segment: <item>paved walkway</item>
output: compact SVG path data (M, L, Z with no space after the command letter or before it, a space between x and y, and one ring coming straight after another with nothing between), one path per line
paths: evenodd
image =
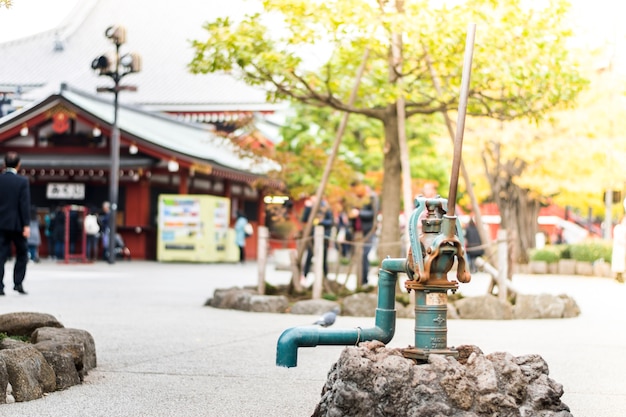
M216 288L257 284L256 264L228 265L165 264L140 261L78 265L67 265L44 261L39 264L30 264L25 285L29 295L22 296L11 290L12 264L7 264L5 282L8 294L0 299L0 313L30 311L49 313L58 318L65 326L88 330L95 338L99 366L89 374L84 384L50 394L41 400L0 406L2 417L83 417L310 416L317 404L327 373L340 354L342 347L300 348L298 367L289 369L275 367L276 341L284 329L294 326L311 324L313 316L265 314L213 309L202 306ZM485 352L508 351L515 355L534 353L542 355L550 365L550 376L565 387L564 401L578 417L623 417L626 412L626 307L626 286L605 278L551 276L518 276L514 284L525 293L567 293L576 299L584 312L579 318L560 320L499 321L450 320L448 339L449 345L476 344ZM413 319L400 319L391 346L413 345ZM338 317L335 327L373 326L373 318ZM485 292L486 277L477 274L472 283L462 285L461 291L469 295ZM290 273L268 266L268 280L274 284L287 282Z

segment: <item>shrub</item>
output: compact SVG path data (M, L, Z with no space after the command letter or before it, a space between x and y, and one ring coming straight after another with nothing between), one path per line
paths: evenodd
M598 241L596 242L586 242L568 245L571 253L571 257L577 261L586 262L594 262L601 259L607 262L611 261L612 248L611 244L607 242Z
M535 249L531 251L530 256L530 261L544 261L548 263L556 263L560 258L560 253L554 248L546 248L540 249Z

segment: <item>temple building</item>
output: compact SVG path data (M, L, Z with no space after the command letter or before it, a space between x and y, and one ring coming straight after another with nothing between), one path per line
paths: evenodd
M120 91L116 123L120 131L119 180L117 227L135 259L156 259L158 196L167 194L220 196L229 199L231 226L237 210L243 211L254 226L264 223L264 196L282 187L268 173L279 168L269 160L254 156L249 150L272 146L279 132L273 118L284 106L265 102L265 92L247 86L224 74L193 75L186 68L192 58L191 39L202 39L202 23L215 17L215 3L186 0L174 4L163 0L147 2L126 2L119 0L81 0L57 28L0 45L0 155L15 149L22 157L22 173L30 178L32 203L41 214L60 206L72 204L97 209L109 198L112 136L114 117L113 94L96 92L113 84L109 77L99 76L90 66L94 59L116 48L104 34L111 25L123 25L127 33L126 42L120 47L126 52L137 52L141 57L143 68L120 81L137 91ZM255 239L248 239L247 255L250 259L256 256Z

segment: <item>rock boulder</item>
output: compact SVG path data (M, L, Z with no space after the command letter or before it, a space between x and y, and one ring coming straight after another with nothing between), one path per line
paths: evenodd
M345 348L338 361L332 367L322 391L322 397L313 414L314 417L347 416L463 416L472 417L513 416L571 417L569 408L559 400L563 394L562 386L548 377L548 364L538 355L528 355L517 357L504 352L485 355L477 346L460 346L458 359L441 355L430 355L427 363L419 364L403 357L400 349L389 349L379 341L361 343L358 347Z

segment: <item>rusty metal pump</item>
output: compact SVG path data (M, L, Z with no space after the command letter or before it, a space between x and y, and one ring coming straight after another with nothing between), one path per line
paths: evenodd
M455 350L447 347L447 307L448 291L456 292L459 282L468 283L471 277L467 270L461 225L455 213L456 196L460 165L464 123L466 111L475 28L475 24L471 24L467 39L456 133L454 140L454 151L450 184L449 200L440 197L432 198L418 197L414 203L415 207L409 219L409 231L410 247L407 258L384 258L379 269L378 290L378 304L376 309L375 326L371 328L334 329L311 327L297 327L285 330L278 339L276 362L279 366L292 367L297 365L297 351L299 347L311 347L319 345L353 345L363 341L378 340L387 343L392 339L395 331L395 291L398 273L405 273L408 277L404 287L415 295L415 345L403 350L404 356L417 360L426 360L430 354L459 355ZM448 275L456 263L456 280L449 280Z
M461 225L457 217L447 215L447 200L439 197L428 199L419 196L415 201L416 208L410 217L409 226L410 247L407 259L407 271L408 279L405 283L405 287L409 293L413 291L415 295L415 346L404 350L404 356L425 360L430 353L444 354L456 356L457 352L447 347L447 307L448 291L456 292L459 282L466 283L472 278L467 270ZM456 262L456 280L448 280L448 274ZM418 235L420 223L422 232Z

